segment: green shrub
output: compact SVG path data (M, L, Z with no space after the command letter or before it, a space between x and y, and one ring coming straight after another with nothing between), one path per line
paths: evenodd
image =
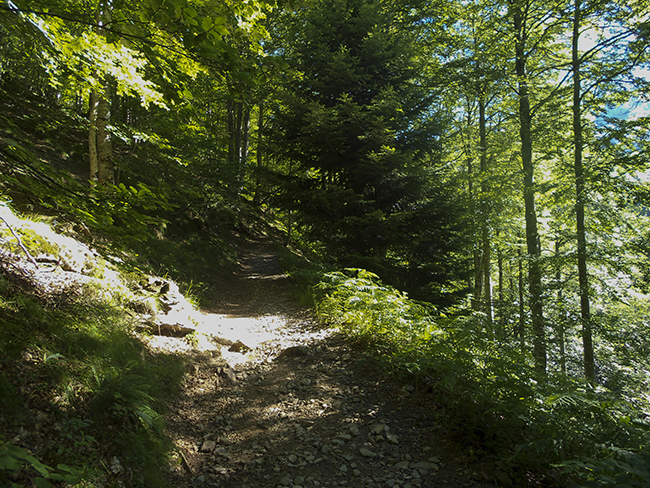
M29 470L34 471L39 475L32 478L34 485L38 488L50 488L54 486L52 482L59 482L72 485L79 484L80 478L81 470L77 468L68 466L64 464L58 464L55 469L43 463L23 448L8 443L0 444L0 480L3 484L8 483L8 486L19 488L21 486L10 481L9 475L17 474L24 470Z
M646 405L623 387L619 393L603 387L593 388L580 379L572 379L562 374L540 377L535 370L529 351L514 341L499 339L481 314L459 309L446 315L408 298L404 293L382 284L377 276L364 270L349 269L344 272L326 273L322 282L315 287L316 311L320 318L353 339L369 344L388 370L410 376L418 384L425 384L438 403L444 405L445 427L463 443L500 457L503 466L510 466L514 477L523 480L526 472L550 473L554 465L563 467L567 482L578 479L587 484L579 486L641 486L647 470L647 451L639 450L648 440L644 425ZM577 471L580 466L585 468L578 477Z

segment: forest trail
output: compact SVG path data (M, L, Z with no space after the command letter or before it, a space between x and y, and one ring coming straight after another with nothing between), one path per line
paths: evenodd
M167 417L168 432L175 445L178 462L169 474L169 485L173 487L207 486L236 488L279 487L452 487L489 487L480 481L488 478L477 465L473 466L446 442L443 422L436 421L435 404L384 378L375 364L353 349L339 336L318 326L308 312L295 304L287 278L281 272L271 242L247 241L240 248L240 267L231 284L218 292L217 309L205 315L199 329L210 341L201 338L190 351L181 339L165 338L153 346L167 349L184 348L192 361L178 397L170 400Z

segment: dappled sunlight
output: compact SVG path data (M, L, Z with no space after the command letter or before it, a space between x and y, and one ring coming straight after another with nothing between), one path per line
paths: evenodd
M253 280L273 281L282 280L287 278L287 274L275 274L273 275L255 275L247 276L246 279Z
M330 486L327 482L335 480L342 486L433 486L423 481L428 477L454 487L459 472L449 451L443 457L431 443L437 426L433 416L428 414L426 422L418 418L417 429L407 402L401 403L405 410L395 409L393 402L403 401L407 396L397 386L384 383L378 370L360 372L359 366L347 346L337 338L331 337L306 345L301 356L279 358L270 362L237 367L237 382L216 380L209 361L201 361L186 380L186 395L172 407L176 429L175 446L188 464L176 471L174 478L180 484L184 478L189 486L195 486L185 477L188 472L193 483L210 483L214 486Z
M196 333L188 338L178 338L155 335L148 338L149 344L151 348L185 353L219 351L220 356L233 368L240 364L270 361L281 350L300 344L306 344L324 339L331 334L331 330L311 330L301 327L301 322L285 316L269 315L254 317L237 317L219 314L202 314L196 313L193 318L196 323ZM243 343L243 349L234 351L230 350L233 343Z
M34 275L35 281L58 291L68 288L76 284L93 283L97 285L96 290L99 299L109 299L115 294L124 297L133 295L124 284L119 272L102 259L95 250L73 238L58 233L47 222L40 222L17 216L6 203L0 202L0 247L6 248L20 264L22 269Z

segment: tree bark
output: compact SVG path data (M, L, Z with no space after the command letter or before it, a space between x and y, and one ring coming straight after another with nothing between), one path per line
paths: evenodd
M97 129L96 134L97 156L97 179L99 184L114 184L114 172L112 156L112 149L111 136L107 126L109 125L111 112L110 109L110 103L106 95L99 97L97 109Z
M487 154L486 105L482 95L479 98L479 133L480 155L481 185L481 223L482 257L483 301L484 306L483 309L486 315L486 324L489 334L493 336L493 310L491 280L491 243L488 224L490 209L488 198L489 186L487 179Z
M110 122L111 113L110 96L110 81L107 77L103 82L103 94L93 88L89 100L89 117L90 121L89 142L90 180L102 184L114 184L114 179L111 137L107 127ZM111 6L109 1L99 0L95 16L98 27L111 22Z
M577 253L582 329L584 372L586 380L595 384L595 365L593 347L589 290L589 281L587 265L587 251L585 221L585 202L586 198L585 179L583 163L583 140L581 116L581 83L580 60L578 46L580 34L581 14L581 0L575 0L574 7L572 42L573 107L574 157L574 168L576 192L575 208L577 240Z
M532 155L532 121L526 67L526 29L520 5L515 5L513 18L516 37L515 53L516 71L518 86L522 168L524 175L524 190L526 237L528 260L529 292L533 338L533 353L535 368L540 375L545 375L547 366L545 329L544 324L542 297L542 274L540 258L541 253L535 206L534 165Z
M261 175L264 162L264 149L265 151L264 142L264 100L260 100L258 108L259 111L258 116L258 133L256 157L255 187L255 200L257 201L259 197L259 193L261 189Z
M506 320L505 309L504 286L504 281L503 258L502 250L498 247L497 252L498 287L498 296L496 309L498 320L498 329L497 334L500 339L505 339L506 335L505 328Z
M521 249L518 249L518 284L519 306L519 312L518 335L519 336L521 353L525 354L525 320L524 289L524 281L523 258Z
M97 124L98 102L98 94L94 89L90 91L89 102L89 122L90 124L88 141L89 153L89 180L93 182L98 182L97 139Z
M562 275L561 271L562 267L560 260L560 251L561 247L560 238L557 236L555 243L555 252L557 264L556 273L557 299L558 305L557 304L558 316L556 329L558 346L559 348L559 360L561 373L566 376L566 368L565 323L565 311L563 302L564 300L561 283Z
M228 103L228 127L230 139L229 150L229 163L230 161L238 189L239 191L244 183L246 163L248 156L249 143L250 121L250 108L246 106L243 102L237 102L233 101Z

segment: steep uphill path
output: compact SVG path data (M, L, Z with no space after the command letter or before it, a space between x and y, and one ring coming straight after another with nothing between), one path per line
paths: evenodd
M430 415L433 405L423 406L407 391L383 377L377 367L360 356L339 336L319 327L306 310L300 308L292 301L290 285L278 265L271 243L248 241L241 247L239 272L232 284L221 291L219 309L207 314L199 326L200 336L189 351L182 339L163 338L155 347L184 349L193 362L183 382L183 392L169 403L168 429L176 448L178 461L169 474L169 485L177 488L206 486L235 488L280 487L453 487L489 487L481 481L487 476L443 442L443 429Z

